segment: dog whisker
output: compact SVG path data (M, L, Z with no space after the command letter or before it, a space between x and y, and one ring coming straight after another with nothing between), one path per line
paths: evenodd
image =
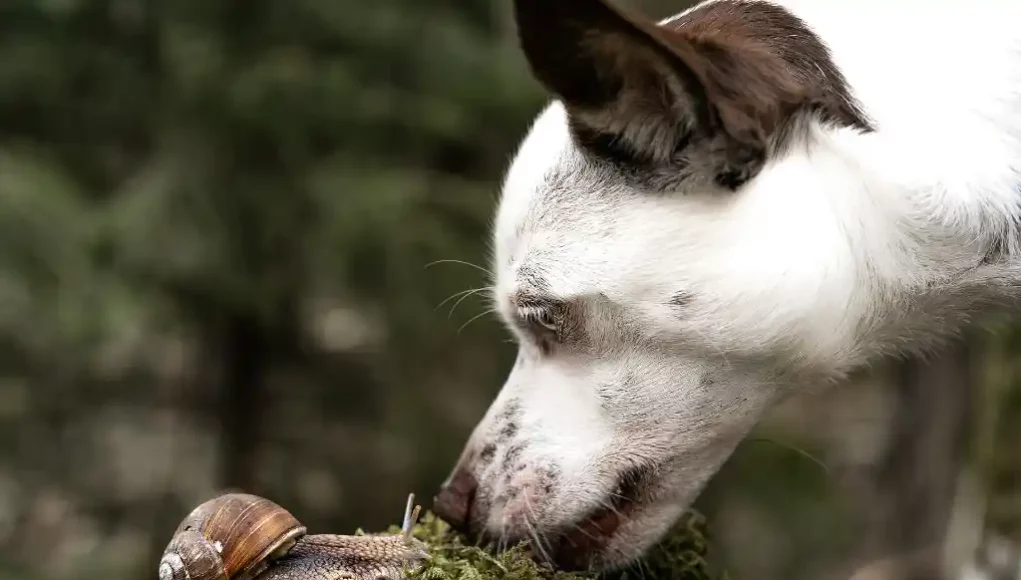
M456 292L452 294L435 306L433 310L437 310L456 298L465 296L466 295L470 296L478 292L491 289L488 285L484 287L471 288Z
M552 563L552 559L547 552L542 540L535 527L532 520L537 519L535 513L527 496L523 497L527 512L525 519L525 526L536 547L541 558L546 563Z
M589 538L590 539L598 541L598 538L580 526L580 525L576 524L573 529L577 532Z
M531 523L526 523L528 533L534 544L538 555L543 563L551 564L552 560L545 547L540 536L534 528Z
M491 291L492 287L488 286L486 287L478 288L471 291L463 294L460 298L455 301L450 310L448 314L448 318L452 316L458 306L466 299L480 292L487 291Z
M643 559L637 559L636 562L639 572L639 573L643 580L647 579L646 572L647 567L651 575L652 571L647 562ZM657 548L661 550L664 548Z
M506 531L507 527L507 515L505 511L501 519L500 531L499 533L497 543L497 553L502 552L506 550L507 544L507 535Z
M610 510L615 515L624 520L624 515L617 508L612 502L606 501L601 502L603 508ZM628 499L623 496L619 494L611 494L615 497L622 499Z
M822 460L816 457L809 452L797 446L789 444L767 437L756 437L749 440L752 443L771 443L781 448L792 452L806 459L820 468L826 476L832 476L829 466Z
M496 313L496 310L491 308L484 311L476 315L463 324L458 330L458 334L461 332L469 325L473 322L487 315Z
M442 260L438 260L425 265L423 269L427 269L433 266L440 264L450 263L463 265L471 267L485 273L491 277L495 277L495 275L492 271L488 269L470 262L454 259L446 259Z

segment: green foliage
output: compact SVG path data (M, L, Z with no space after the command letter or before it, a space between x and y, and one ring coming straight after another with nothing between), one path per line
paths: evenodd
M422 580L596 580L594 575L557 571L548 565L538 563L528 555L528 544L519 544L499 553L490 546L466 544L462 537L452 531L448 524L428 511L415 527L414 536L429 545L431 560L408 576L413 579ZM704 518L697 514L690 514L682 519L671 533L658 545L651 550L649 558L627 569L603 576L617 580L712 580L718 578L710 569L707 557L709 546ZM387 533L400 533L400 528L391 527Z
M653 548L650 554L635 571L626 571L620 580L666 579L693 580L726 579L725 574L717 574L712 571L708 558L710 546L705 518L696 512L689 512L659 544Z

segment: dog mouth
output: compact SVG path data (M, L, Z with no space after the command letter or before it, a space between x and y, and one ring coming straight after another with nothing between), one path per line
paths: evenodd
M626 523L637 510L648 501L648 489L653 469L646 467L636 467L628 470L620 475L617 486L604 506L597 508L557 537L553 558L557 567L566 570L576 570L589 569L597 562L593 561L602 553L621 526Z

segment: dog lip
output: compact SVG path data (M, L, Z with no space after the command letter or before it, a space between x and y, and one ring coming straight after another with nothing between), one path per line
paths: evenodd
M554 559L558 567L567 570L577 570L587 568L593 555L605 548L609 540L624 521L635 504L631 502L625 502L617 509L601 508L582 520L569 532L560 537Z
M642 502L642 493L652 469L643 467L630 469L620 476L618 485L607 506L599 508L583 518L567 532L560 535L554 557L557 566L566 570L576 570L590 567L593 556L604 549L614 534Z

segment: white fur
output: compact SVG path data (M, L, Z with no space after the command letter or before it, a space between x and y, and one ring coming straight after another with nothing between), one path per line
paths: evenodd
M977 307L1011 300L1018 278L1018 225L1021 209L1021 2L974 0L966 4L924 0L860 0L853 2L786 0L781 3L806 21L830 48L835 61L878 130L870 134L819 126L735 194L664 195L635 191L587 167L569 138L563 106L554 102L537 119L508 172L494 230L497 307L509 321L515 314L510 298L524 284L517 274L525 267L543 274L553 296L585 305L589 346L541 354L520 331L521 355L500 396L473 436L473 446L494 440L495 418L511 400L522 406L518 437L528 468L505 482L497 460L477 477L484 497L496 497L515 484L526 493L487 506L486 525L495 534L526 535L528 525L541 535L572 524L606 501L620 472L633 464L655 464L658 476L654 496L633 514L593 563L614 566L635 557L663 533L766 410L785 393L839 377L883 353L920 348L959 329ZM991 240L1007 241L1000 261L981 263ZM557 475L549 494L536 489L537 473L544 469ZM670 304L677 292L691 294L690 305Z

